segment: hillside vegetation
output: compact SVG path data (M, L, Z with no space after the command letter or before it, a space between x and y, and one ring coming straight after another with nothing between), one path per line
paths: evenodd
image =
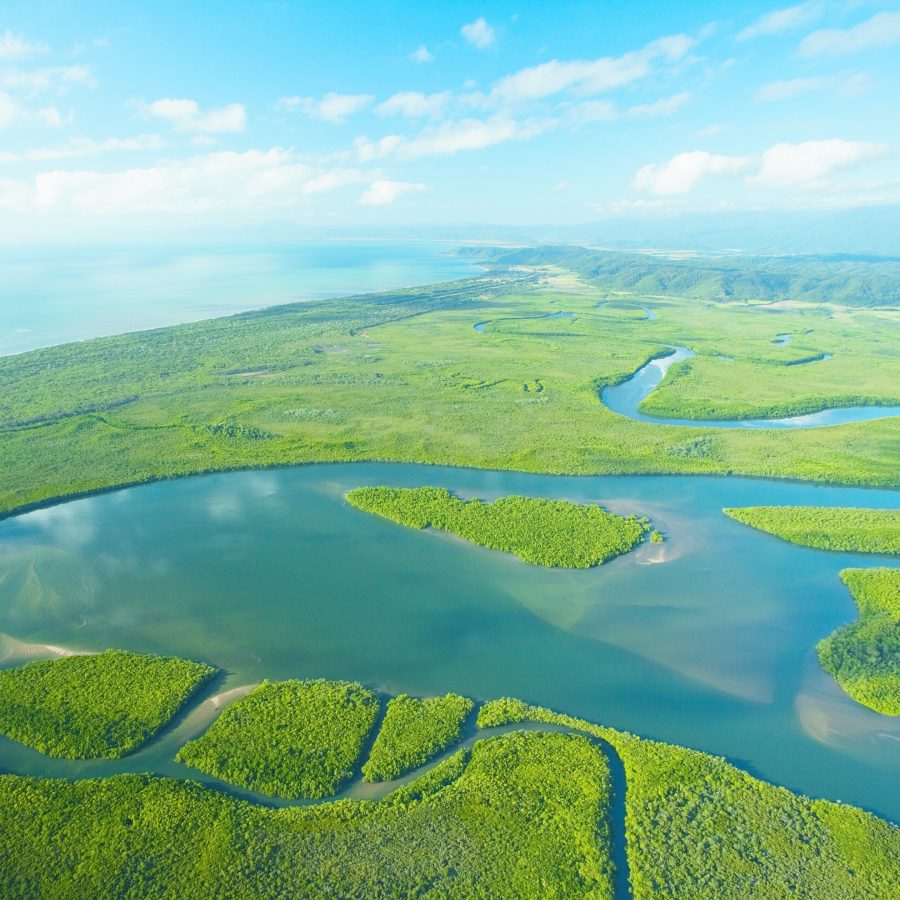
M900 261L895 258L876 259L847 256L765 256L747 257L734 254L705 255L682 258L644 253L613 252L566 245L542 245L522 248L464 247L458 251L460 255L486 260L497 266L559 266L577 274L602 290L661 296L671 296L744 302L795 300L863 307L900 306Z
M102 653L65 657L53 660L34 662L15 668L0 671L0 732L49 756L72 758L118 758L137 748L171 719L198 687L213 676L217 670L201 663L116 650L108 650Z
M358 488L345 495L348 502L359 509L376 514L412 528L422 529L430 527L451 532L479 545L512 553L530 563L550 567L589 568L627 552L640 542L649 529L645 522L634 517L623 518L608 512L593 504L577 504L565 501L513 496L501 498L489 503L478 500L463 500L440 488L392 488L383 486Z
M790 506L761 506L757 507L726 508L722 511L734 520L782 538L795 544L834 551L888 554L900 554L900 510L827 507Z
M266 682L225 709L204 735L186 744L177 754L180 761L229 783L275 797L290 798L319 798L334 795L353 775L365 741L375 722L379 706L376 695L355 682L307 681Z
M847 693L857 701L879 712L890 715L900 715L900 568L874 568L870 569L846 569L841 572L841 578L850 590L859 610L859 620L836 631L818 644L818 655L823 668L830 673Z

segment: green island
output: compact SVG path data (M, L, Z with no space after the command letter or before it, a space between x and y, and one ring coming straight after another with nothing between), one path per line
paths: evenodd
M384 721L373 745L368 759L362 768L362 775L368 782L389 781L423 765L434 756L460 740L465 720L474 708L474 702L468 698L452 693L444 696L420 699L402 695L392 698L388 703Z
M192 781L136 773L81 780L0 775L0 859L0 891L6 896L277 896L285 894L359 896L620 896L624 889L639 900L658 896L888 898L900 875L900 830L855 807L803 797L753 777L717 756L649 740L509 698L483 703L477 716L478 740L431 764L418 764L416 777L379 799L353 799L271 808ZM371 728L373 703L357 685L340 682L274 682L225 709L204 737L185 746L206 745L208 759L242 755L246 773L268 772L275 757L293 748L292 783L324 785L322 757L336 741L352 768L364 750L361 740L346 741L340 726L323 735L329 719L319 718L307 732L292 727L285 739L285 708L292 724L314 711L344 714L351 695ZM381 727L389 746L422 730L422 706L409 715L410 698L401 696ZM444 722L447 707L470 708L471 700L439 698ZM267 758L246 748L276 748ZM265 702L275 698L277 709L259 713ZM377 737L369 760L379 758ZM217 731L229 739L206 740Z
M796 506L760 506L739 508L726 508L722 511L732 519L800 545L834 551L885 554L900 554L900 510Z
M379 704L376 695L356 683L315 681L266 682L227 708L203 736L186 744L178 753L179 761L229 783L275 797L315 799L334 795L353 774L355 765L378 714Z
M186 660L108 649L101 653L69 656L54 660L33 662L19 667L0 671L0 733L50 756L73 759L121 757L142 745L174 716L203 683L213 677L217 670L207 665Z
M590 568L628 552L643 539L649 528L645 521L633 516L626 518L608 512L595 505L517 496L503 497L489 503L478 500L462 500L441 487L393 488L381 486L357 488L347 493L346 499L354 507L370 512L412 528L433 528L453 533L481 546L512 553L529 563L549 567Z
M873 568L869 569L845 569L839 575L851 592L859 611L859 620L841 628L820 642L817 649L821 664L853 699L881 713L900 716L900 568Z

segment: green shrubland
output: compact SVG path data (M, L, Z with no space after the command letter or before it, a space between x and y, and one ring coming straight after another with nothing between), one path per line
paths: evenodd
M531 733L514 734L477 742L470 753L458 753L416 782L379 802L345 800L318 806L275 810L240 801L194 783L135 775L74 782L0 775L0 895L11 897L138 897L145 898L406 897L612 897L612 868L609 849L609 767L603 754L582 736Z
M726 515L742 523L778 536L793 543L826 550L888 554L900 554L900 510L797 506L762 506L722 509Z
M201 737L186 744L178 753L178 760L229 783L275 797L290 798L319 798L333 795L353 776L358 759L378 714L379 704L375 694L356 683L327 681L266 682L227 708Z
M414 488L361 487L346 494L349 504L412 528L430 527L454 533L482 546L512 553L530 563L550 567L586 568L597 565L629 551L642 540L649 527L643 519L616 516L593 504L577 504L565 501L515 496L500 498L490 503L460 499L445 489L428 487Z
M568 727L608 742L624 763L627 785L625 798L627 849L632 894L638 900L661 897L687 897L743 900L750 897L840 900L893 897L900 878L900 829L861 810L838 803L807 798L756 779L719 758L705 753L643 739L515 700L505 699L483 704L477 722L482 727L533 721Z
M201 663L109 649L103 653L65 657L54 660L34 662L0 672L0 732L47 755L68 758L118 758L137 748L169 721L198 687L213 676L216 670Z
M887 715L900 715L900 568L874 568L870 569L844 569L840 575L853 596L859 611L859 620L843 627L820 642L817 648L820 662L848 694L862 704Z
M367 761L362 768L362 775L368 781L388 781L422 765L438 753L460 740L465 719L475 706L472 700L453 693L444 696L419 699L400 694L388 702L386 714Z

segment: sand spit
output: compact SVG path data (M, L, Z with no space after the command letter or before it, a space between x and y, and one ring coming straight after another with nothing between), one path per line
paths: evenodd
M0 665L13 665L38 659L55 658L77 655L85 655L85 651L76 651L51 644L27 642L19 640L6 633L0 633Z

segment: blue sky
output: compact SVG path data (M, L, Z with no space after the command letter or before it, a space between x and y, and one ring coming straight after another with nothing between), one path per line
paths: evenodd
M606 216L712 209L836 208L900 202L900 4L815 0L792 6L708 3L362 2L76 2L32 0L0 9L0 234L196 227L208 223L251 226L275 220L310 225L367 225L399 223L579 223Z

